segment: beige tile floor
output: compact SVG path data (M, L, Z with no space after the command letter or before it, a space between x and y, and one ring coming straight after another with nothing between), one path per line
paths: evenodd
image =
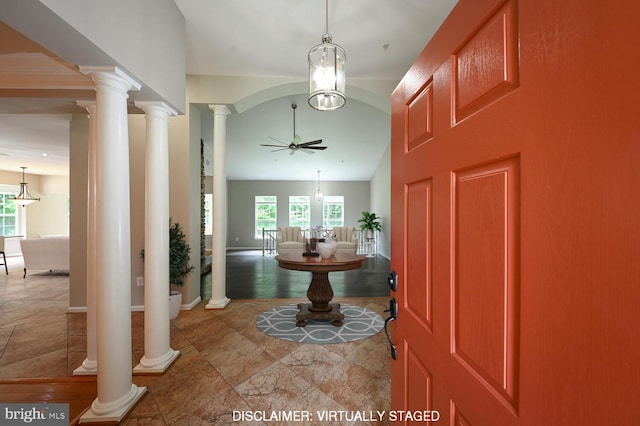
M255 327L255 317L279 304L292 303L300 299L272 300L233 300L225 310L205 310L203 302L190 311L183 311L171 325L171 347L181 351L181 357L161 376L133 376L134 383L148 388L149 392L122 424L131 425L288 424L284 422L264 422L234 421L233 412L278 412L308 411L316 424L385 424L385 422L344 420L347 416L366 415L372 412L390 409L390 360L387 342L383 332L369 339L337 345L308 345L288 342L267 336ZM68 313L68 275L34 273L22 278L21 257L8 258L10 275L0 274L0 378L62 377L71 375L86 356L85 314ZM132 365L136 365L143 354L143 313L133 312L132 317ZM382 315L389 298L370 297L366 298L339 298L335 300L368 308ZM321 422L317 416L331 412L344 416L342 421ZM311 424L311 422L298 422L293 424Z

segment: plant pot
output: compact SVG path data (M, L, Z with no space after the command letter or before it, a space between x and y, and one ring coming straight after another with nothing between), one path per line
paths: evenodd
M182 293L179 291L170 291L169 301L170 307L170 320L173 320L177 318L180 312L180 308L182 303Z

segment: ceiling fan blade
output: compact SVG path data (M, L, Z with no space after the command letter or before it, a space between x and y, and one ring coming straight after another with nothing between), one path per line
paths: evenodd
M317 140L306 142L299 144L301 146L313 145L317 144L322 143L322 139L319 139Z
M268 137L271 139L283 145L287 146L290 144L281 141L272 137Z
M291 149L290 151L290 155L295 155L293 154L297 151L295 149Z
M294 134L294 138L292 142L293 144L298 145L300 142L301 138L300 136L296 134L295 136Z
M312 150L324 150L328 147L324 146L320 147L312 146L304 146L306 147L301 147L301 149Z
M315 151L308 150L308 148L301 148L301 151L305 153L306 154L310 155L315 154Z
M269 144L260 144L261 146L272 147L276 147L286 149L289 147L285 145L285 146Z

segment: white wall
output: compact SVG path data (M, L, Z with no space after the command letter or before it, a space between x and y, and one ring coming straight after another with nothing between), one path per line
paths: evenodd
M391 177L390 154L390 145L389 145L380 161L371 181L371 198L370 211L376 213L377 216L381 217L382 232L377 234L377 250L380 255L390 258L391 252L390 246L391 234L391 213L392 208L390 198L390 181Z
M0 19L69 63L78 66L117 66L143 85L141 91L131 93L130 100L163 100L181 113L185 111L186 70L185 51L185 20L177 5L171 0L120 0L98 1L72 0L35 0L31 1L0 1Z

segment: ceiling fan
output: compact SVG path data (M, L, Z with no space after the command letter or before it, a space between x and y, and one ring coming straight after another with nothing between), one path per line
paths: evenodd
M272 137L268 137L281 145L265 144L260 144L262 146L279 148L271 151L273 152L290 149L290 155L292 155L299 150L309 154L314 154L314 150L325 150L327 146L315 146L322 143L322 139L300 143L301 137L295 133L295 111L297 106L294 102L291 106L293 110L293 140L288 144Z

